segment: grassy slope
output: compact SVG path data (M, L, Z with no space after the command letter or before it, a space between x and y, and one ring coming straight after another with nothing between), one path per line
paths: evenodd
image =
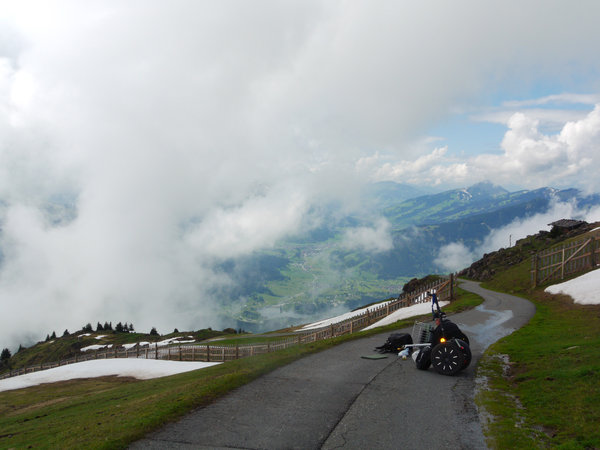
M545 294L542 289L530 290L529 271L532 262L528 259L518 265L497 274L492 281L485 284L488 288L507 292L527 298L536 304L536 314L527 326L504 338L489 348L479 366L478 373L487 378L488 389L482 389L477 396L477 403L491 416L487 429L488 445L493 448L600 448L600 336L600 306L583 306L574 304L570 297Z
M11 359L11 368L16 369L36 365L43 363L55 362L72 357L80 353L80 349L92 345L111 345L115 346L140 342L156 342L178 337L185 341L190 335L198 341L221 336L230 337L226 332L207 329L197 331L174 333L159 336L133 332L129 333L118 333L111 331L105 331L91 332L89 336L84 336L88 333L81 330L68 336L64 336L47 342L40 342L28 348L23 349L13 355ZM1 373L5 372L9 369L4 369Z
M140 381L111 377L67 381L0 393L0 448L22 448L30 446L48 448L124 448L129 443L196 408L207 404L222 395L278 367L289 363L308 354L326 349L345 341L409 326L414 322L412 318L378 329L337 338L235 361L201 370L153 380ZM460 291L460 298L444 310L454 312L475 306L482 301L477 296Z

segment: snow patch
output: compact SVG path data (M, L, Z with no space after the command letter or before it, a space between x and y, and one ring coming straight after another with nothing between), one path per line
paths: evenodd
M425 302L402 308L396 311L377 322L363 329L368 330L379 327L391 324L403 319L408 318L415 316L431 313L431 302ZM439 304L440 308L447 305L450 302L444 301L440 301Z
M130 358L128 359L112 359L87 361L68 365L0 380L0 392L29 387L45 383L51 383L81 378L89 378L106 376L132 377L142 380L162 377L204 368L222 363L214 362L185 362Z
M368 327L365 330L389 324L408 317L425 314L431 311L431 302L426 300L427 293L424 293L415 300L424 303L418 303L411 306L402 308ZM344 321L363 314L370 310L384 306L396 300L391 300L367 307L353 311L328 319L306 325L299 330L300 331L316 329ZM447 305L448 302L439 301L440 307Z
M96 345L92 345L81 348L80 351L84 352L89 351L107 348L112 348L113 344L104 345L98 344L94 344Z
M547 287L544 291L553 294L563 294L571 296L575 303L586 305L596 305L600 304L600 271L598 269L563 283L558 284Z

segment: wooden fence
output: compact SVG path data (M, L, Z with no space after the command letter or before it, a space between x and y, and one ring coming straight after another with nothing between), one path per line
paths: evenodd
M600 262L600 230L581 239L555 247L541 251L532 258L531 278L533 287L555 280L561 280L568 276L595 268Z
M402 293L397 299L379 304L367 309L364 313L340 322L314 329L299 331L293 336L288 336L276 341L272 341L262 344L234 345L190 344L171 344L160 346L158 344L142 346L137 345L132 348L117 347L109 349L101 349L78 354L71 358L57 362L44 363L10 371L0 376L1 379L84 361L99 359L120 358L137 358L163 360L218 362L228 361L283 349L296 345L327 339L345 334L357 332L402 308L431 301L426 292L435 292L440 302L452 299L454 294L454 276L450 275L417 291L406 294Z

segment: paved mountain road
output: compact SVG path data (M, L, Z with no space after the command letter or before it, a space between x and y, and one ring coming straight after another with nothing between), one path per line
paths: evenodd
M533 316L535 309L531 303L520 298L483 289L473 282L462 282L461 287L483 296L486 302L474 309L451 317L470 338L473 360L470 367L453 377L439 375L431 369L425 372L416 369L411 359L404 361L391 354L387 359L369 360L359 357L373 353L374 347L382 344L389 333L349 342L304 358L272 372L234 391L207 407L196 410L178 422L171 424L133 444L130 448L149 449L175 448L216 449L342 449L453 448L474 449L485 448L480 422L473 400L475 385L474 373L476 364L482 353L490 344L525 324Z

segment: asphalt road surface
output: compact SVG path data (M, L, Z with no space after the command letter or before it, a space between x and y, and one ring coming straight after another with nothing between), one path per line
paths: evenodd
M486 448L477 410L473 401L475 386L475 366L482 353L491 343L521 327L533 316L535 309L531 303L520 298L483 289L473 282L461 282L461 287L484 297L485 302L477 308L451 317L470 339L473 361L469 367L454 377L439 375L431 368L427 371L418 371L411 359L403 360L391 353L386 359L375 360L363 359L362 355L372 355L374 347L383 344L389 333L349 342L304 358L272 372L234 391L207 407L196 410L178 422L169 425L132 445L134 449L349 449L395 449L448 448L475 449Z

